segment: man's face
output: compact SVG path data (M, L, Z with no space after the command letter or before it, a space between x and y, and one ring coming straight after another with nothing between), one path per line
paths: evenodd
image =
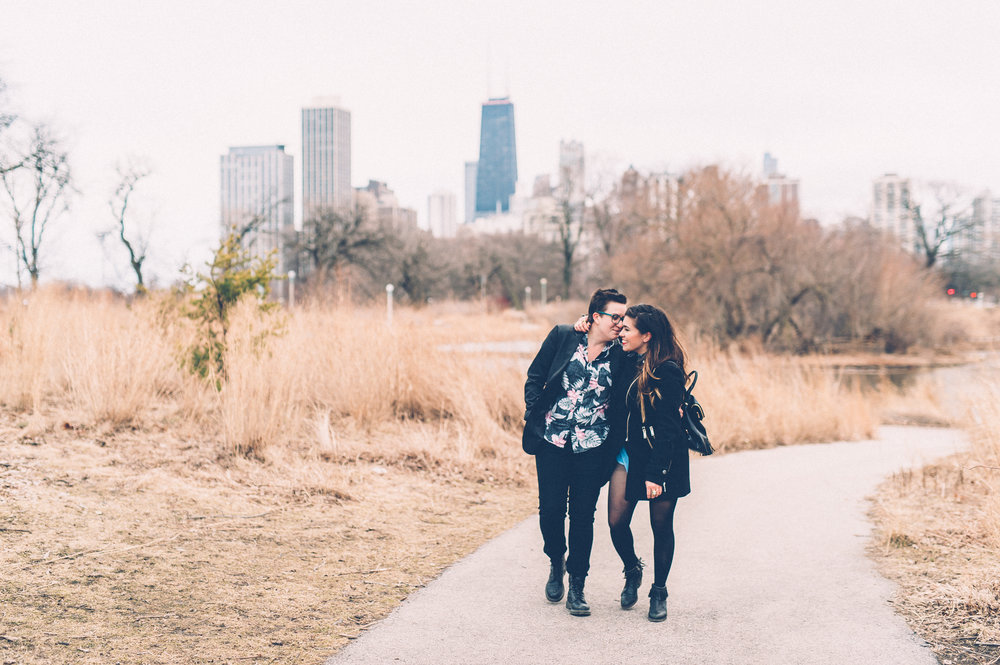
M602 310L594 313L592 330L594 334L594 341L600 341L607 342L616 338L620 333L625 312L627 308L625 303L608 302Z

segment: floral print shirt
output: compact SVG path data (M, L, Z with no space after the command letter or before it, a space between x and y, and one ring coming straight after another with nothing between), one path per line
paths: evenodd
M565 448L568 443L574 453L584 452L600 446L607 436L610 426L606 416L612 379L610 356L611 344L607 344L593 362L588 361L586 336L582 340L563 373L562 386L565 392L545 416L545 440L560 448Z

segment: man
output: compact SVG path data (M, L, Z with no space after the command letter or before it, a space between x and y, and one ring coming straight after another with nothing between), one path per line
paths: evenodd
M544 543L543 550L550 560L550 574L545 589L546 598L553 603L560 602L565 592L562 575L569 573L569 591L566 597L566 606L572 616L586 616L591 614L583 593L593 541L593 523L600 489L607 480L618 451L604 441L618 439L608 433L620 429L629 365L617 340L626 308L626 296L613 289L599 289L591 297L587 318L591 328L585 333L576 331L570 325L557 325L548 335L528 369L525 390L526 413L522 444L525 452L535 455L539 500L539 521ZM568 559L565 526L568 505L569 519Z

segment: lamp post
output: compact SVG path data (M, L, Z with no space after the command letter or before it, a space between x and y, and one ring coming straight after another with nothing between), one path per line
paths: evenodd
M293 270L289 270L287 274L289 286L288 297L288 305L289 309L294 308L295 296L294 298L295 284L296 272Z
M386 285L385 289L387 294L386 317L387 325L391 327L393 319L393 297L394 285L390 283Z

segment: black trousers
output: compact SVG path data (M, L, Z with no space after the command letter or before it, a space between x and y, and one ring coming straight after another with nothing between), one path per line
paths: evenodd
M543 551L552 560L560 560L567 553L566 520L568 507L569 523L568 554L565 567L570 575L586 576L589 570L597 500L606 475L604 455L597 449L576 454L545 442L535 456L539 498L539 520L543 541Z

